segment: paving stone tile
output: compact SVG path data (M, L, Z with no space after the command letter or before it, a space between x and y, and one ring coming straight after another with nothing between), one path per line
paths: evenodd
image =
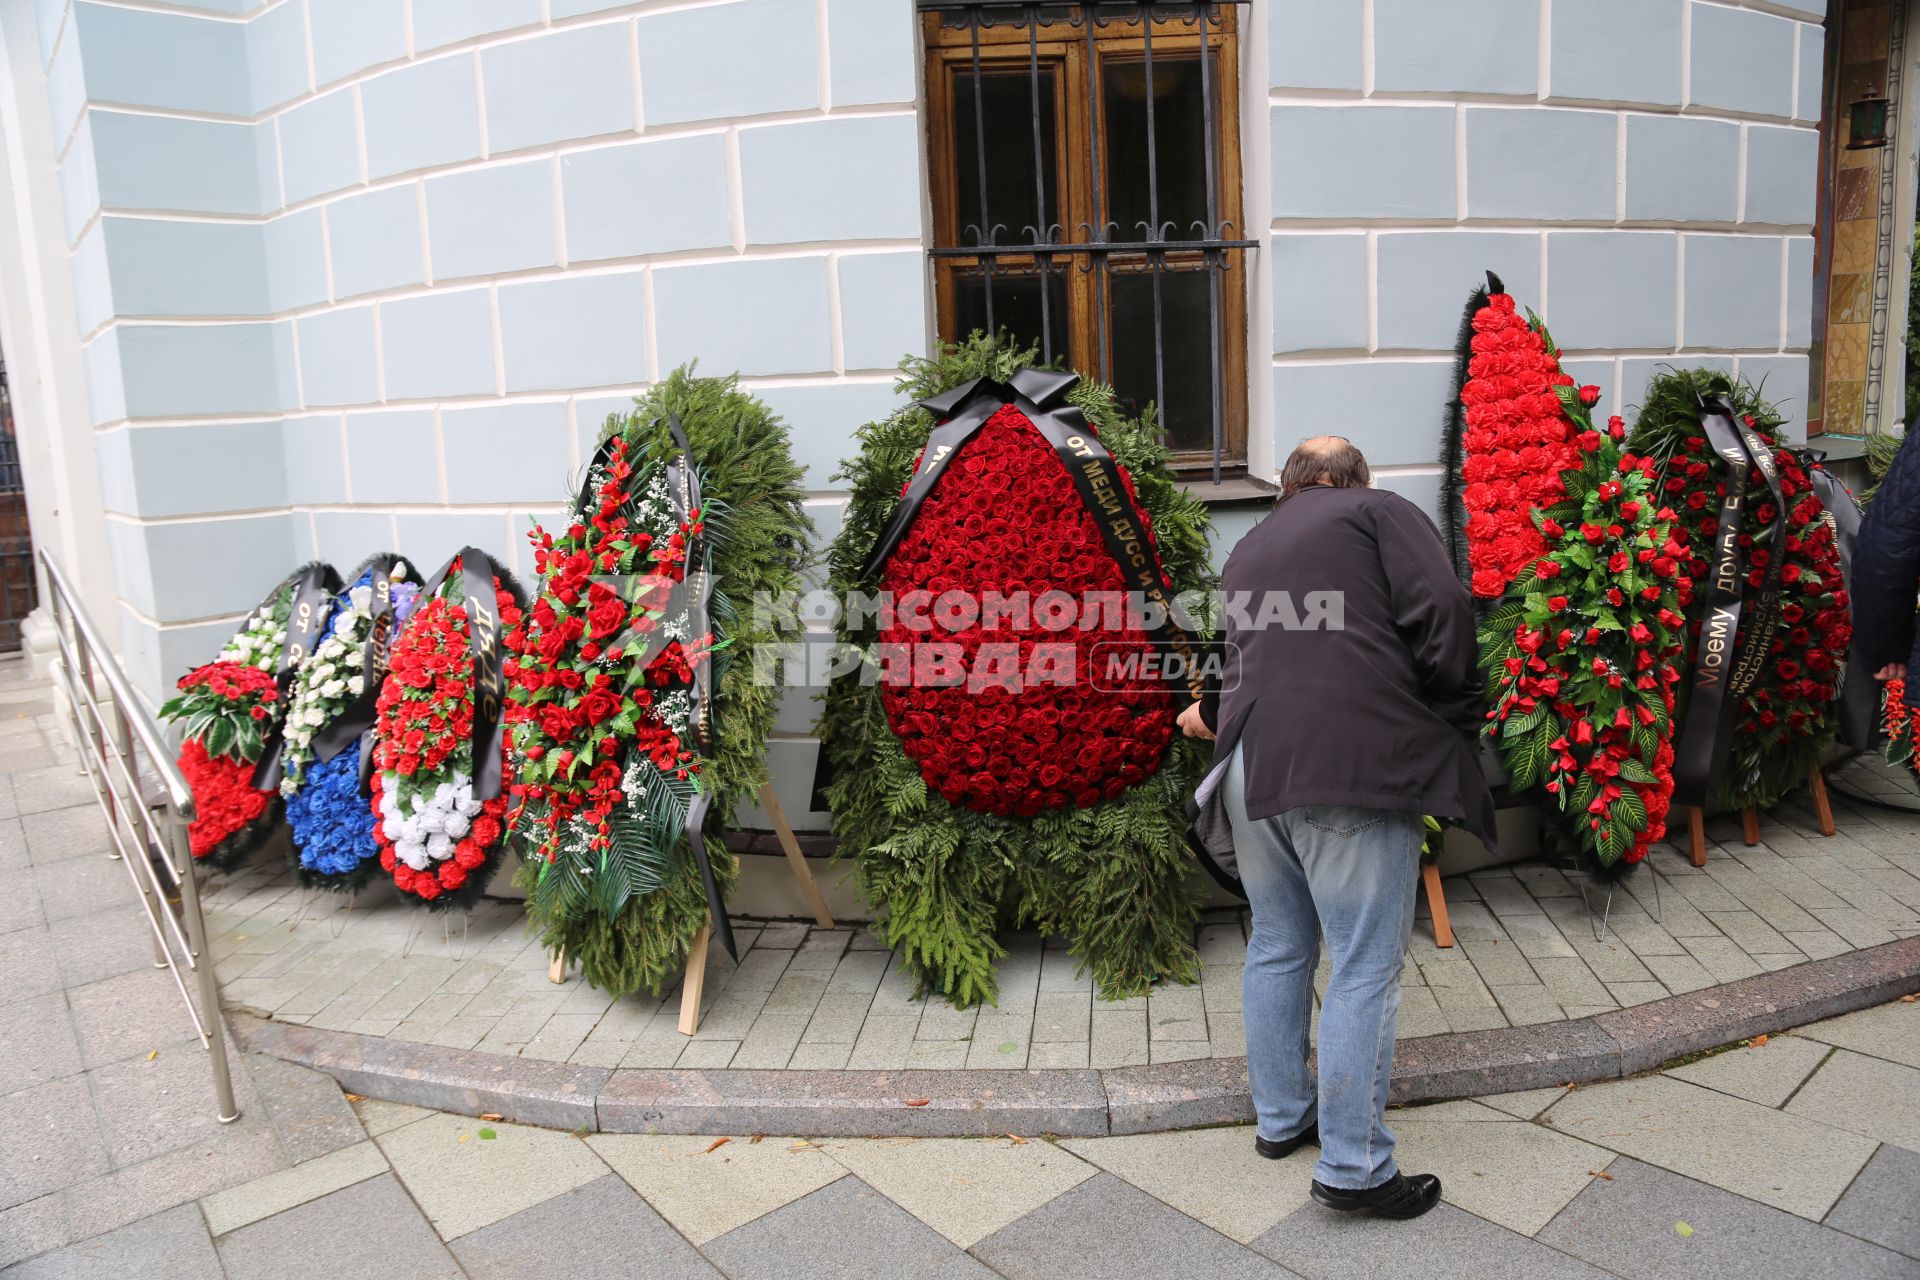
M1098 1068L1144 1065L1149 1059L1149 1043L1146 1011L1095 1008L1092 1013L1089 1065Z
M971 1034L980 1011L976 1008L957 1008L941 997L930 997L924 1001L915 1038L925 1041L948 1041L959 1040Z
M1411 1222L1389 1224L1312 1205L1303 1206L1250 1246L1314 1280L1372 1280L1387 1276L1421 1280L1443 1280L1469 1274L1476 1280L1604 1280L1610 1274L1471 1215L1445 1202Z
M1388 1122L1398 1141L1396 1159L1404 1171L1434 1173L1442 1178L1444 1199L1468 1212L1525 1235L1533 1235L1588 1184L1593 1170L1603 1170L1612 1153L1554 1130L1515 1119L1457 1119L1438 1108L1421 1108L1392 1114Z
M663 1217L698 1247L847 1176L823 1148L806 1140L770 1137L758 1143L738 1137L716 1147L713 1137L610 1134L596 1134L585 1139L589 1146ZM835 1227L830 1236L841 1237L842 1230ZM818 1250L808 1249L810 1259Z
M45 925L47 921L42 909L37 884L31 872L24 870L14 870L0 874L0 934Z
M376 1137L434 1114L428 1109L369 1098L358 1098L351 1104L368 1136Z
M734 1280L772 1280L793 1274L794 1259L805 1256L807 1274L829 1280L864 1280L873 1275L899 1276L907 1280L989 1280L990 1271L854 1177L844 1178L703 1246L706 1255ZM859 1239L858 1251L821 1250L819 1241L837 1238Z
M976 1022L966 1064L970 1069L1019 1069L1027 1066L1032 1026L1031 1015L1004 1013L998 1010L986 1010Z
M1396 1034L1399 1040L1446 1033L1450 1030L1448 1021L1432 991L1424 987L1403 989L1397 1017Z
M1562 960L1542 959L1534 965L1541 981L1553 997L1562 1004L1611 1004L1612 1000L1603 983L1585 960Z
M1568 1089L1556 1087L1521 1091L1487 1096L1477 1099L1480 1103L1524 1120L1536 1119L1548 1108L1567 1096Z
M460 1268L394 1177L383 1174L243 1228L217 1241L216 1247L229 1280L277 1280L310 1272L321 1258L328 1273L340 1276L377 1276L384 1280L460 1280Z
M1812 959L1822 959L1854 950L1852 946L1836 934L1824 929L1814 931L1792 931L1785 933L1785 937L1800 952Z
M1610 995L1618 1007L1625 1008L1664 998L1671 993L1658 981L1605 983Z
M732 1065L740 1068L779 1069L786 1067L807 1028L808 1015L766 1013L756 1020L730 1061Z
M443 1238L450 1240L604 1175L606 1167L581 1140L567 1134L501 1122L486 1123L452 1115L436 1115L381 1135L376 1141L402 1181ZM496 1133L491 1141L481 1136L483 1129Z
M803 1043L796 1048L786 1067L792 1070L841 1070L848 1068L853 1046L848 1044L828 1043L809 1044Z
M1194 987L1155 988L1148 996L1148 1022L1150 1039L1155 1042L1189 1042L1207 1040L1204 999L1200 990ZM1057 1035L1051 1039L1079 1038L1079 1036ZM1083 1021L1078 1028L1085 1034L1086 1025Z
M1797 1280L1892 1280L1913 1275L1912 1260L1791 1214L1635 1160L1622 1158L1610 1165L1611 1180L1597 1179L1536 1238L1542 1243L1590 1261L1612 1273L1637 1280L1711 1280L1761 1269L1770 1277ZM1682 1236L1675 1227L1684 1221L1692 1234Z
M71 1240L64 1197L59 1193L53 1193L11 1208L0 1210L0 1269L14 1263L61 1247Z
M368 1135L335 1081L323 1073L255 1053L245 1058L246 1070L280 1140L296 1164L363 1141Z
M1915 1067L1920 1067L1920 1003L1893 1002L1800 1027L1797 1033L1808 1038Z
M827 995L859 994L871 997L878 987L886 971L890 957L886 951L850 950L843 955L828 982Z
M756 950L797 949L805 941L809 930L807 925L792 923L772 923L764 927L756 944Z
M1309 1150L1283 1161L1269 1161L1254 1153L1254 1127L1239 1125L1160 1134L1063 1140L1062 1145L1078 1156L1235 1241L1247 1245L1308 1200L1315 1154Z
M673 1064L682 1068L715 1069L728 1067L739 1049L741 1042L734 1040L707 1040L693 1039L685 1042L685 1047Z
M815 928L797 950L788 967L790 972L813 972L831 975L837 968L847 948L852 932L847 929L823 930Z
M1920 1261L1920 1215L1913 1212L1916 1188L1920 1188L1920 1154L1897 1146L1882 1145L1825 1219L1827 1225Z
M918 1015L896 1016L870 1014L865 1021L849 1057L848 1066L854 1069L898 1069L905 1066L919 1020Z
M973 1253L1009 1280L1103 1280L1116 1275L1165 1276L1206 1276L1213 1280L1272 1280L1294 1274L1111 1175L1102 1173L976 1245Z
M1149 1048L1149 1061L1154 1064L1195 1060L1214 1056L1210 1042L1206 1040L1184 1041L1153 1040Z
M915 1039L909 1047L907 1058L907 1067L915 1069L941 1070L965 1068L971 1048L971 1040L933 1041Z
M240 1121L203 1135L202 1140L70 1186L63 1193L72 1239L85 1239L288 1166L286 1156L270 1126L244 1109Z
M1920 1070L1841 1049L1826 1058L1786 1104L1785 1111L1916 1151L1920 1151Z
M1796 1037L1782 1036L1772 1037L1761 1047L1736 1047L1667 1071L1668 1075L1770 1107L1781 1107L1830 1053L1830 1047Z
M1532 985L1538 985L1540 980L1527 958L1511 940L1497 939L1470 942L1463 939L1458 945L1478 973L1482 981L1490 987Z
M210 1231L218 1236L388 1171L388 1163L375 1144L367 1140L207 1197L200 1202Z
M75 765L57 765L37 770L13 772L11 779L13 796L20 816L55 810L71 810L92 815L97 827L105 822L97 807L96 795L85 773Z
M33 872L45 918L51 922L72 916L90 914L109 907L138 904L140 898L123 863L102 856L72 858L49 864L36 863Z
M96 1109L116 1167L134 1164L177 1149L213 1140L228 1128L218 1121L208 1054L198 1039L157 1045L136 1057L123 1059L88 1072ZM250 1122L270 1131L271 1126L242 1067L230 1057L236 1101Z
M855 1043L871 1003L869 995L859 993L830 993L824 995L812 1012L802 1038L803 1042Z
M1871 1155L1874 1141L1667 1076L1649 1076L1581 1088L1548 1111L1542 1122L1565 1133L1815 1221L1829 1209Z
M1076 1069L1090 1067L1090 1045L1085 1042L1063 1042L1029 1046L1027 1065L1029 1069Z
M1543 985L1535 983L1523 986L1492 986L1492 992L1509 1024L1516 1026L1558 1021L1567 1016L1564 1010Z
M828 1155L868 1185L964 1250L1096 1174L1096 1168L1050 1142L1036 1140L879 1138L823 1141Z
M454 1241L450 1247L471 1280L541 1280L560 1275L572 1280L717 1280L720 1274L619 1178L609 1174L574 1190L552 1198Z
M5 1271L7 1280L91 1280L95 1277L137 1277L141 1280L198 1280L219 1273L219 1261L199 1212L191 1206L180 1206L42 1256Z
M1681 956L1663 956L1655 955L1643 957L1644 963L1659 982L1673 994L1681 994L1717 985L1713 975L1692 954Z
M1882 944L1894 940L1894 935L1880 922L1854 907L1825 909L1813 908L1811 913L1829 930L1839 935L1856 949Z
M1689 951L1709 972L1718 985L1730 982L1766 971L1766 967L1732 940L1723 938L1689 938L1684 941Z
M13 873L30 871L32 865L20 821L8 814L0 817L0 872ZM11 791L0 790L0 806L11 801ZM5 785L5 777L0 775L0 787Z
M12 1090L75 1074L82 1069L81 1052L64 993L55 992L0 1005L0 1080Z
M1524 915L1502 920L1515 948L1524 956L1546 958L1574 958L1578 954L1551 918L1543 915Z

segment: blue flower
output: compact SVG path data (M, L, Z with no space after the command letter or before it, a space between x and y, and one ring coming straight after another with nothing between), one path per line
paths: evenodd
M316 874L336 876L350 875L366 860L378 855L370 795L361 788L359 777L360 752L358 739L329 761L311 764L301 789L286 801L286 814L301 867Z

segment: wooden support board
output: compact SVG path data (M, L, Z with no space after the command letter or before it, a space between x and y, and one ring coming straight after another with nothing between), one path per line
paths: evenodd
M1436 946L1440 948L1450 948L1454 946L1454 938L1441 879L1435 860L1422 858L1421 876L1432 919Z
M1704 827L1704 812L1700 807L1691 806L1687 808L1689 833L1690 857L1693 867L1703 867L1706 862L1706 845Z
M837 925L800 847L773 785L769 782L761 787L758 798L771 819L791 872L818 927L830 930ZM682 1034L691 1036L698 1029L711 932L711 924L702 927L690 950L683 982L679 1029Z
M1759 813L1756 807L1747 807L1742 809L1741 813L1744 844L1749 847L1757 846L1760 842L1760 828Z
M1822 772L1817 764L1810 770L1808 782L1819 832L1823 837L1831 837L1837 833L1827 789Z

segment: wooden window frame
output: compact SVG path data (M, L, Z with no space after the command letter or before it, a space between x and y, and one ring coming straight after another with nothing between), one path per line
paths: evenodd
M1247 464L1248 293L1244 276L1255 243L1243 234L1237 3L1154 5L1152 56L1190 63L1203 38L1212 55L1216 222L1205 241L1160 240L1164 248L1107 249L1103 244L1144 244L1140 228L1105 228L1108 173L1115 162L1103 120L1096 131L1090 112L1102 109L1105 68L1145 62L1148 48L1143 20L1098 14L1103 9L1139 14L1145 5L982 6L999 25L978 27L978 54L983 72L1053 72L1056 198L1062 207L1045 211L1055 229L1042 241L1060 249L1052 275L1064 278L1068 316L1052 325L1064 334L1069 348L1051 355L1110 383L1113 352L1111 279L1160 269L1167 275L1211 272L1218 282L1218 332L1214 356L1220 394L1218 443L1173 452L1175 468L1240 474ZM975 159L957 154L956 84L973 69L975 28L942 22L949 8L923 10L937 332L946 342L960 339L958 281L983 270L983 257L956 253L974 243L966 229L977 220L960 207L963 167ZM993 275L1037 274L1035 254L995 254ZM1064 9L1078 11L1072 22L1060 17L1035 29L1017 19ZM998 246L1030 244L1025 228L1010 228L995 237Z

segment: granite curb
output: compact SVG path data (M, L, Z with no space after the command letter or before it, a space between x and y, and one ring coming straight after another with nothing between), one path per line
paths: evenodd
M484 1114L557 1129L728 1135L771 1133L817 1136L972 1136L1007 1133L1089 1136L1135 1134L1251 1120L1245 1058L1204 1059L1107 1069L854 1071L594 1068L319 1029L229 1012L236 1036L244 1049L325 1072L354 1094L450 1112ZM1402 1040L1397 1051L1392 1095L1395 1102L1442 1100L1620 1078L1688 1053L1829 1018L1920 990L1920 937L1909 938L1603 1014L1561 1022Z

